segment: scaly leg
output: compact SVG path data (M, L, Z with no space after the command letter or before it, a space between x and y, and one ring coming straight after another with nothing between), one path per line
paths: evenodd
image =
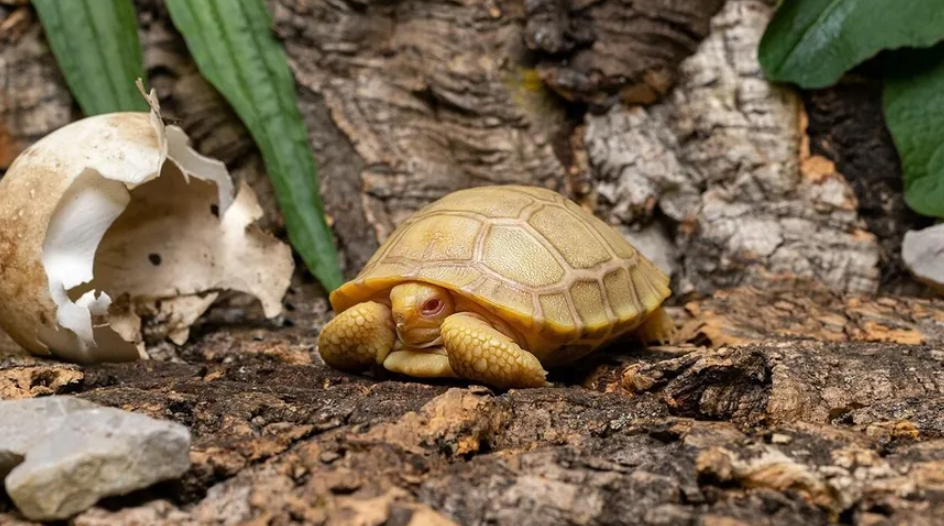
M658 342L663 345L672 342L677 332L675 324L664 308L661 307L655 311L644 321L642 325L635 330L635 334L642 343Z
M477 314L462 312L447 317L441 326L443 342L453 371L460 377L478 381L488 385L502 389L533 387L541 387L549 385L545 380L546 372L537 358L517 345L513 340L494 328L487 320Z
M346 371L359 371L369 368L373 363L382 364L392 349L396 338L395 327L390 307L374 302L364 302L345 310L324 326L319 339L319 352L327 365Z

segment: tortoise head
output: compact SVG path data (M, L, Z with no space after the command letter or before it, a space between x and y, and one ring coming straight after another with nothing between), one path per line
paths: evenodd
M419 282L407 282L395 286L390 293L393 314L398 338L408 346L422 348L441 344L440 327L444 319L455 312L454 300L450 292L444 288L435 285Z

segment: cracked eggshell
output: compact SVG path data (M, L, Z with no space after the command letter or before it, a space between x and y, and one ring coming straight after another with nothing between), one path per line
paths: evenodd
M278 314L294 268L290 247L252 225L263 214L251 189L243 184L236 195L224 163L196 154L181 128L163 125L154 92L147 96L151 113L117 113L90 117L61 128L29 147L15 160L0 183L0 326L19 344L34 354L49 354L81 364L145 358L141 317L147 318L148 327L180 344L187 339L189 328L223 290L237 290L257 296L268 318Z

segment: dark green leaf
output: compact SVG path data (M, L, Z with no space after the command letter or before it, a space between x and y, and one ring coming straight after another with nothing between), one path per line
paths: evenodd
M290 241L311 271L328 291L337 288L342 282L331 230L326 223L317 180L315 165L305 126L296 105L293 77L283 51L270 32L270 16L261 0L166 0L174 23L183 36L201 72L230 103L246 125L260 149L281 210L285 219Z
M883 95L886 122L902 162L905 190L905 200L912 209L923 215L944 217L944 47L936 46L934 58L922 52L924 68L909 75L886 79Z
M148 111L148 106L135 85L136 79L145 77L137 30L137 23L132 0L32 0L44 29L47 40L73 94L86 115L92 115L122 111Z
M939 0L784 0L778 8L761 41L759 55L761 65L768 79L779 82L791 82L805 88L821 88L835 83L846 71L883 50L905 47L928 47L944 37L944 4Z

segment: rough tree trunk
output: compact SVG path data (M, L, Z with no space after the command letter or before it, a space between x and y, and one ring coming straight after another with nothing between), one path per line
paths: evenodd
M934 524L944 510L944 302L902 297L901 293L928 295L904 273L898 253L902 232L921 222L903 207L897 159L881 119L879 91L866 83L801 94L765 83L756 60L757 45L774 0L555 0L463 1L269 0L275 31L287 49L345 271L354 274L398 223L421 206L453 190L473 185L516 182L548 186L570 195L610 222L673 275L675 315L686 342L647 350L622 342L566 371L553 372L554 388L499 393L464 384L410 382L383 374L358 378L326 369L315 352L317 331L331 314L319 288L300 272L286 302L293 307L273 322L262 321L257 308L234 298L209 313L183 348L161 342L149 348L152 361L81 368L27 357L0 337L0 399L64 393L186 424L194 434L193 466L184 479L103 503L74 519L77 526L124 524L679 524ZM200 151L223 160L260 195L269 229L282 227L257 149L232 111L199 74L160 0L136 0L148 75L168 116L184 127ZM0 0L0 172L31 142L80 116L28 4ZM25 524L0 495L0 523Z
M740 284L762 285L772 273L812 277L846 291L876 291L883 275L901 275L896 243L905 225L915 222L900 204L896 164L881 152L857 154L864 162L841 163L844 174L829 159L856 145L811 144L804 130L810 120L797 94L765 83L756 60L756 49L773 1L612 0L578 3L544 0L496 2L329 2L313 0L270 0L275 32L285 42L322 177L322 188L348 275L357 271L396 224L423 205L451 191L472 185L519 182L548 186L579 199L640 244L676 278L676 291L704 293ZM256 150L235 115L200 77L160 1L137 0L148 79L157 88L169 118L181 122L203 152L223 159L262 195L270 228L281 223ZM4 96L0 105L0 166L6 166L26 144L78 116L30 9L5 6L0 59ZM848 97L831 104L820 94L812 98L814 134L821 133L823 119L841 119ZM872 140L889 147L883 128L863 125L844 132L843 137ZM891 194L871 191L874 180L891 181ZM859 216L857 204L864 198L866 221Z

